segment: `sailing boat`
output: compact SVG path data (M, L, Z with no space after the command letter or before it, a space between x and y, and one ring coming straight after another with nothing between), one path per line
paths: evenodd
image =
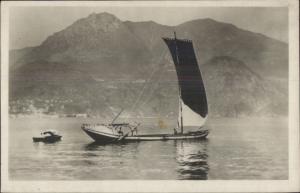
M93 139L97 142L107 143L109 142L132 141L145 141L168 140L199 139L204 139L208 135L209 131L203 127L208 115L208 109L205 89L199 67L197 61L192 42L191 40L181 39L176 39L176 34L174 31L174 38L162 38L168 47L175 65L178 79L179 93L179 105L178 128L174 130L174 134L157 134L137 135L137 129L140 124L134 125L127 123L113 123L121 113L122 111L118 114L110 124L99 124L97 125L83 124L82 129ZM193 129L193 131L184 132L185 128ZM129 131L124 134L123 130Z

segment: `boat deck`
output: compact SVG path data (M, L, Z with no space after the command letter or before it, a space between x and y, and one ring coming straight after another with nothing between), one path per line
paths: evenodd
M137 135L133 135L133 137L159 137L166 136L164 137L175 136L186 136L197 135L195 134L197 133L182 133L184 134L179 133L177 134L147 134ZM199 131L197 134L201 134L202 133L206 131L202 131L201 133ZM129 136L131 136L130 134Z

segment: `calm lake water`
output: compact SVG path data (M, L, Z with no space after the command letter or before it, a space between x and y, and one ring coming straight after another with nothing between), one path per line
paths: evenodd
M97 121L92 119L64 118L11 118L9 136L9 176L11 180L90 180L133 179L164 179L169 180L182 179L205 180L256 179L288 179L288 124L286 118L274 118L210 119L207 123L210 133L207 140L199 141L171 141L141 142L121 144L96 145L80 128L81 123L92 123ZM63 140L54 144L32 143L32 137L40 133L41 129L54 129L63 135ZM144 128L140 129L140 133L172 132L172 129L157 129L157 119L144 121ZM170 123L168 127L173 128Z

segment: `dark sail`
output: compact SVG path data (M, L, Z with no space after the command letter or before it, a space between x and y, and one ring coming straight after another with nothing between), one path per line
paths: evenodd
M206 95L205 90L200 71L197 61L193 46L192 41L188 40L183 40L175 38L176 39L170 38L163 38L169 49L171 53L176 69L180 90L181 94L181 98L185 105L187 105L191 109L202 117L206 117L208 110Z

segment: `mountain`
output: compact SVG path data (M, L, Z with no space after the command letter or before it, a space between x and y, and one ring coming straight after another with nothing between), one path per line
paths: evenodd
M153 22L126 22L132 32L141 39L142 39L151 51L155 53L158 63L161 62L161 58L169 58L169 54L165 46L161 41L161 37L168 37L173 36L173 32L176 31L177 37L184 39L191 39L193 42L198 60L199 63L204 63L216 56L230 56L238 59L248 64L250 69L265 77L274 77L287 78L288 74L288 48L287 44L270 38L263 35L240 29L233 25L219 22L209 19L198 19L175 26L165 26L157 24Z
M204 80L206 85L207 95L211 113L220 116L241 116L254 115L258 116L279 114L282 115L286 114L288 105L286 99L287 90L280 90L272 85L272 83L264 79L258 74L253 71L241 61L228 56L221 56L213 58L202 66ZM274 105L278 105L277 112L272 109L269 112L263 111Z
M128 109L132 109L132 105L137 107L132 110L144 116L163 116L176 114L177 104L177 81L173 63L169 52L161 37L169 37L176 31L178 38L192 39L208 93L209 108L213 116L232 116L266 114L271 115L275 114L281 115L286 113L287 100L288 46L284 43L265 36L240 29L233 25L219 22L209 19L202 19L191 21L175 26L161 25L151 21L141 22L122 21L110 13L101 13L90 15L77 21L65 29L50 36L39 46L10 51L10 113L29 113L40 111L47 113L86 113L107 116L121 107Z
M34 48L31 52L24 56L22 60L18 60L17 66L21 66L25 64L40 61L56 62L66 64L72 64L73 67L81 71L101 76L110 76L115 77L118 73L127 74L133 73L137 75L141 72L145 71L144 66L139 63L148 64L152 63L145 45L140 42L138 38L131 33L123 22L111 14L105 13L100 14L92 14L86 18L81 19L65 29L50 36L39 46Z
M11 71L14 70L14 69L20 67L17 65L21 65L24 64L24 61L20 61L18 60L23 60L24 58L25 57L31 53L34 48L35 47L26 47L26 48L14 50L11 50L9 54L10 68Z

